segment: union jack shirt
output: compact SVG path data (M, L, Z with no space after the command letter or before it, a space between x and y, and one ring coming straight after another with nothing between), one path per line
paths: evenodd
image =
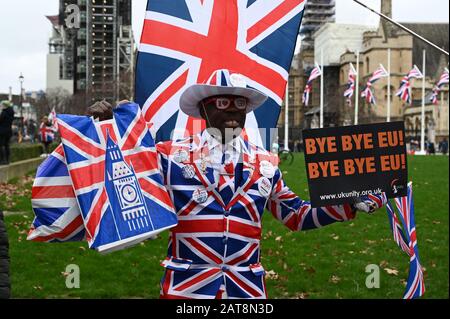
M267 298L264 275L264 269L260 261L261 220L265 208L290 229L296 231L318 228L336 222L354 219L354 212L350 205L336 206L321 208L311 208L310 203L297 197L283 182L281 172L277 167L277 157L250 142L243 136L238 138L242 163L235 166L234 179L235 191L230 198L225 198L214 173L214 166L211 162L207 140L204 132L191 137L172 142L168 141L157 145L161 171L167 189L173 201L178 218L178 225L171 229L167 257L161 264L166 270L161 282L161 298L220 298L226 296L230 298Z

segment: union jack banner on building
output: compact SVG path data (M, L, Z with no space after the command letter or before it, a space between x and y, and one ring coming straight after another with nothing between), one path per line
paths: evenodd
M263 0L173 0L169 1L149 0L140 43L137 62L135 100L141 106L146 121L154 124L157 141L176 139L197 133L204 128L204 122L197 123L179 110L179 99L182 92L192 84L205 82L215 70L228 69L244 76L249 86L258 90L269 96L265 104L247 116L246 128L272 128L276 127L297 39L302 16L306 0L267 1ZM261 145L260 137L250 135L250 140ZM177 131L171 136L174 127L182 128L182 132Z
M394 239L397 244L410 258L410 269L405 292L403 298L408 299L418 298L424 294L425 290L423 269L420 263L419 257L419 253L417 245L417 239L414 212L414 206L412 190L412 183L408 184L407 196L398 198L395 198L395 203L399 213L397 214L389 201L386 206L389 220Z
M380 64L379 68L375 71L369 79L364 89L361 94L361 97L365 98L365 99L368 104L372 104L374 105L376 104L376 100L373 92L371 88L372 88L373 84L383 77L387 77L390 75L389 74L386 70L382 64Z
M171 200L164 186L158 167L155 145L138 105L133 103L126 103L114 109L114 120L98 122L86 116L58 115L58 123L64 149L67 166L86 230L86 238L90 247L101 252L109 252L127 247L152 237L165 229L175 226L177 221Z
M348 76L347 88L344 93L344 97L346 97L349 104L350 106L351 104L351 98L353 97L355 89L356 80L356 76L357 74L355 69L352 63L350 63L350 68Z
M303 104L307 107L309 103L309 99L312 88L312 83L314 80L322 75L322 72L320 66L316 63L314 68L312 70L309 77L305 87L304 92L302 98Z
M418 79L423 78L423 74L422 73L416 65L415 64L413 68L402 80L400 86L396 94L396 96L397 96L406 103L411 104L412 100L411 83L412 78Z

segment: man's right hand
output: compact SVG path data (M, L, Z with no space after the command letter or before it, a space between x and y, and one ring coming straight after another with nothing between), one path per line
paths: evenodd
M87 108L86 113L86 114L95 118L98 118L100 122L101 121L112 119L113 115L112 108L113 110L112 105L105 100L103 100L95 103Z

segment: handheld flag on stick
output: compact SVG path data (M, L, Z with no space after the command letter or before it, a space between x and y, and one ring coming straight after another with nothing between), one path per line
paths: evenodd
M350 63L350 68L348 76L347 88L344 93L344 97L348 98L347 99L348 104L351 106L351 98L353 97L355 89L356 77L356 71L352 63Z
M410 258L410 269L405 292L403 298L406 299L410 299L417 298L423 295L425 291L423 269L420 263L417 243L417 239L414 212L414 207L412 189L412 183L408 183L407 196L394 199L399 213L398 216L389 201L386 206L388 216L394 239L397 244Z
M320 67L316 61L315 67L312 70L309 77L307 82L305 88L302 98L303 103L306 107L309 103L309 99L312 88L312 82L323 74Z
M390 75L389 74L386 70L382 64L380 64L379 68L375 71L369 79L364 89L361 94L361 97L365 98L365 99L368 104L372 104L374 105L376 104L376 100L373 92L371 88L372 88L373 84L383 77L387 77Z
M409 104L411 104L412 100L411 85L411 81L413 78L418 79L423 78L423 74L422 73L416 65L415 64L413 68L402 80L400 86L396 94L396 96L400 97L400 99Z

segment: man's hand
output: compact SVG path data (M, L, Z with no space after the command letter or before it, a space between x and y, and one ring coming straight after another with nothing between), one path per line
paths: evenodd
M93 116L91 117L98 118L100 122L101 121L112 119L113 115L112 108L111 104L106 101L107 100L101 100L103 101L99 101L88 107L86 111L86 115Z
M357 199L357 201L352 205L359 211L361 211L370 214L374 213L377 209L382 208L387 202L387 198L384 192L380 195L371 195L363 196Z

